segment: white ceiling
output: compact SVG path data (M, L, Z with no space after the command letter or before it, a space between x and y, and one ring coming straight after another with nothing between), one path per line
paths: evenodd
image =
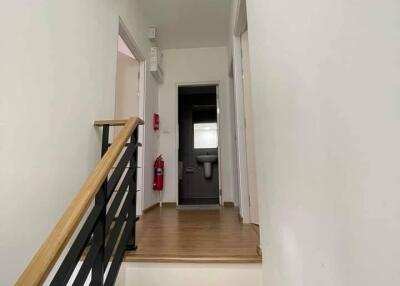
M142 10L149 26L155 26L158 30L158 36L157 43L163 49L193 48L215 46L226 46L228 41L229 21L232 0L140 0L142 6Z

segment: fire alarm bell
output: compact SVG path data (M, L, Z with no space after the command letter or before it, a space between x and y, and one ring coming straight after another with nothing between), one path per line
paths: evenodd
M159 130L159 126L160 120L159 114L155 113L154 112L153 119L153 129L155 130Z

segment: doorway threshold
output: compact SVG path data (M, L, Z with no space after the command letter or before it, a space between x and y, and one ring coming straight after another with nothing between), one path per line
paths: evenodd
M221 208L221 206L217 204L204 204L200 205L181 205L177 206L177 210L220 210Z

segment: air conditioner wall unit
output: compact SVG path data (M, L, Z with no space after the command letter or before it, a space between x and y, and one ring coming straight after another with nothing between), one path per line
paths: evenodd
M160 83L164 82L163 81L164 75L162 68L162 55L158 47L153 47L151 48L150 59L150 71L154 78Z
M156 42L157 38L157 28L155 27L149 27L148 32L148 39L152 42Z

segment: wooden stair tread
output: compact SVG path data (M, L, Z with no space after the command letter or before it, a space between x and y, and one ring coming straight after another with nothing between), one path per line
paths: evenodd
M184 255L186 256L158 255L150 255L136 254L130 251L125 254L124 262L147 262L170 263L262 263L262 257L257 255L242 256L212 256L208 255L194 256Z

